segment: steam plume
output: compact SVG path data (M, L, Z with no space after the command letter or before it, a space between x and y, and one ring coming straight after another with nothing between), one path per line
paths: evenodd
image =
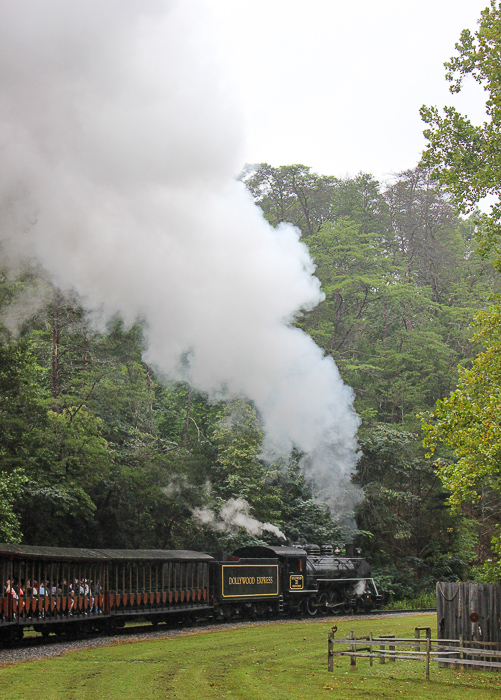
M357 418L352 408L352 391L341 382L336 366L303 332L289 325L301 308L311 308L323 298L306 248L290 225L272 230L234 176L241 166L242 120L206 38L206 19L201 3L188 0L43 0L4 0L0 6L0 205L2 250L11 263L34 256L63 288L74 287L90 306L103 306L107 313L119 312L130 322L140 315L148 320L149 359L175 378L181 353L189 352L188 379L198 388L216 396L223 386L228 394L243 394L254 400L264 421L269 449L286 451L294 445L308 453L307 467L332 494L341 478L346 479L356 459Z
M220 510L218 515L208 508L194 509L193 516L201 523L210 525L215 530L222 532L228 532L239 528L243 528L252 534L260 535L265 531L273 533L277 538L286 540L285 535L281 532L279 528L269 523L263 523L254 518L250 514L250 507L247 501L241 498L229 499Z

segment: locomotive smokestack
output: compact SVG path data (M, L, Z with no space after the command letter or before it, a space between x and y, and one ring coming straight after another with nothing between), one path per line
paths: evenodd
M355 547L353 543L346 543L345 546L345 556L349 558L351 558L355 557Z

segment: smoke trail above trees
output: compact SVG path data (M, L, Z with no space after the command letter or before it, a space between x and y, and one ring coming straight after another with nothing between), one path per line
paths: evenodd
M10 264L36 258L62 288L75 288L91 307L103 307L107 314L118 312L131 323L138 315L146 319L149 342L148 359L170 377L179 377L181 354L188 358L182 374L196 387L214 396L243 394L254 401L263 420L269 449L285 452L294 445L309 455L305 465L331 491L342 477L346 479L355 463L357 417L352 408L352 391L342 383L335 365L303 332L291 325L300 309L312 308L323 298L313 265L297 231L290 226L270 227L234 175L241 167L242 120L236 102L210 49L202 3L189 1L121 0L76 2L20 0L0 5L0 149L1 254Z

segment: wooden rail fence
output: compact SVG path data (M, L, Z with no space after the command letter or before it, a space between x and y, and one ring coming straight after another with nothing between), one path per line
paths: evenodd
M368 636L357 637L351 631L349 638L339 639L334 638L338 628L334 626L328 636L328 671L333 671L333 662L334 656L350 656L350 669L355 672L357 658L368 658L372 667L374 658L381 664L394 662L398 659L425 661L426 680L430 679L430 661L458 665L463 673L466 666L482 667L486 670L497 670L501 668L501 643L494 643L478 642L460 639L431 639L431 628L416 627L414 638L398 638L393 635L382 635L375 638L371 632ZM344 650L334 651L334 645L343 645L349 648ZM425 638L421 637L421 631L425 631Z

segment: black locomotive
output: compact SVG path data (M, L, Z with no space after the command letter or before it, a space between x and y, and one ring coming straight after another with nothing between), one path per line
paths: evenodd
M380 598L368 564L352 546L346 545L345 557L330 545L298 547L251 546L238 549L231 555L215 557L202 552L158 550L93 550L0 544L0 640L9 641L22 638L25 627L31 626L46 636L51 633L75 635L84 630L112 630L139 616L149 620L154 624L168 620L187 621L196 617L230 618L235 616L256 617L305 614L312 615L351 611L360 608L367 610L378 605Z

